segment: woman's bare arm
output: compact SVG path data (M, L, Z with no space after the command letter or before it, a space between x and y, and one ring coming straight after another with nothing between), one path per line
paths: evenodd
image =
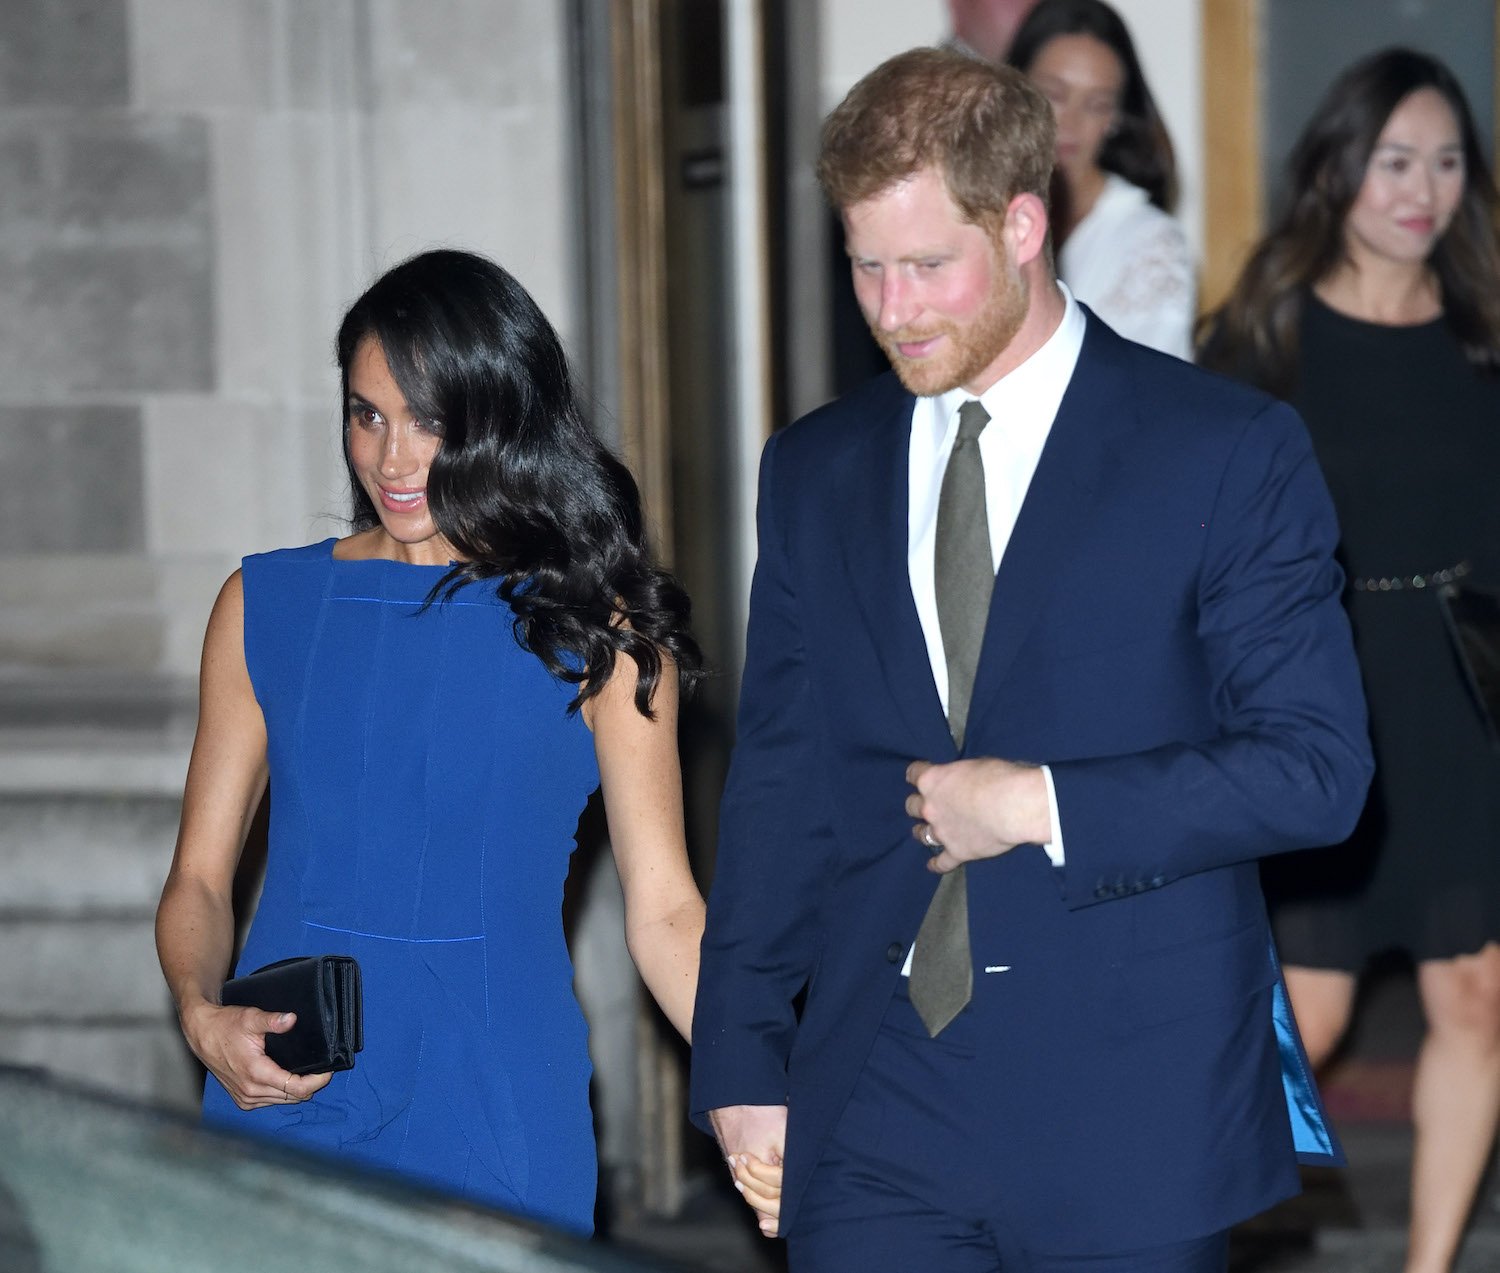
M678 690L676 667L666 661L653 700L654 719L647 719L635 708L636 664L622 654L609 681L583 709L594 736L612 848L624 891L627 946L645 983L667 1017L684 1037L690 1037L704 910L702 897L693 879L686 850L680 765L677 746Z
M217 995L229 969L234 937L232 887L245 837L267 784L265 723L251 686L243 645L243 588L239 571L221 588L209 621L201 666L199 720L188 773L176 851L157 911L156 935L159 958L188 1044L243 1108L305 1098L327 1082L327 1075L294 1077L264 1055L264 1034L289 1029L293 1019L249 1008L222 1008Z

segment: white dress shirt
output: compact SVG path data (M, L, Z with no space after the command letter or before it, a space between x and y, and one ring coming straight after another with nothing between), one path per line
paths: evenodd
M991 418L977 441L984 466L987 513L993 565L998 570L1049 433L1079 357L1086 325L1083 314L1066 287L1060 285L1066 306L1057 330L1025 362L990 387L979 399ZM908 560L910 584L926 643L934 682L946 713L948 701L948 676L935 595L935 541L939 496L947 462L957 436L959 407L973 396L960 388L935 397L918 397L913 410L909 441ZM1054 787L1049 768L1042 765L1050 809L1052 838L1044 848L1056 867L1064 862L1062 837Z

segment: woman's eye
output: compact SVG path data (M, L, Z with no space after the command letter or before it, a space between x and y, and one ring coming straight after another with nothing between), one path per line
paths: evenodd
M441 438L445 435L445 427L442 421L435 419L417 421L418 427L424 432L434 437Z
M381 423L381 416L373 408L356 406L351 408L350 416L354 421L367 428L374 427Z

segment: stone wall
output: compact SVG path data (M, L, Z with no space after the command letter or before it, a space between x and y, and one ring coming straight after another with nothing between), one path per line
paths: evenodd
M0 667L28 669L88 666L191 678L208 609L218 585L244 553L336 533L344 501L336 444L339 415L330 348L339 313L376 271L433 244L473 246L502 260L530 287L565 335L572 329L564 7L549 0L483 4L443 0L10 0L0 7L0 460L8 477L0 511Z

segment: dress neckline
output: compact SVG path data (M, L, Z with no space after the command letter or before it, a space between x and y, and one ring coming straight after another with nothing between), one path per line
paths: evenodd
M318 547L325 549L327 558L336 565L354 566L379 565L394 567L403 570L445 572L462 563L452 560L445 564L437 563L430 564L408 562L393 558L379 557L338 558L333 550L340 541L339 537L328 537Z
M1338 322L1349 325L1352 329L1381 334L1420 332L1441 327L1446 323L1446 317L1441 311L1433 318L1413 323L1385 323L1353 316L1331 305L1320 297L1314 289L1308 287L1306 295L1315 308Z

